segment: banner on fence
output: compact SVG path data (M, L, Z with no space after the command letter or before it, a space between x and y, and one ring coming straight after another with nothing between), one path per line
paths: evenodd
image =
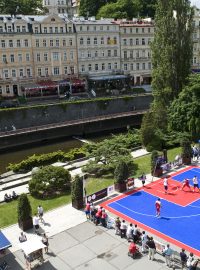
M92 194L87 196L87 202L93 202L101 199L107 196L108 192L107 194L107 188L106 188L104 189L103 189Z

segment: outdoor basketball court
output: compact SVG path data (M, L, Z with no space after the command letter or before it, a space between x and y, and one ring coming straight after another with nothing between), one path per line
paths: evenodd
M143 188L138 189L119 196L113 199L107 201L102 204L104 208L129 222L137 223L139 227L162 238L167 242L172 243L193 253L198 256L200 256L200 242L199 238L200 228L200 194L197 189L194 193L193 191L192 178L197 175L200 184L200 167L190 167L170 175L169 180L168 195L164 191L163 180L161 179L155 182L149 184ZM160 218L156 218L155 209L155 202L158 197L161 198L162 205ZM185 191L181 191L182 181L186 178L190 179L190 186L192 187L192 191L185 189Z

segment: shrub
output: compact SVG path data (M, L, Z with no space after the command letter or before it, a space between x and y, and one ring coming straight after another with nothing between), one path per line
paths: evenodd
M18 216L18 222L23 222L29 219L32 215L32 211L30 203L26 194L24 193L22 193L19 197L18 202L18 206L17 210Z
M129 174L129 170L127 165L126 162L122 161L120 161L117 165L114 172L115 179L115 183L122 183L128 178Z
M191 158L192 156L192 154L191 141L187 138L183 139L182 138L181 145L181 149L182 155L181 153L182 157L183 158Z
M77 175L76 174L74 181L72 182L71 189L71 193L72 201L82 200L83 198L83 181L81 177Z
M44 167L43 167L33 174L32 178L33 179L29 181L29 190L31 194L32 195L36 197L52 196L59 192L59 193L68 191L70 188L71 176L68 170L66 170L61 167L48 166Z

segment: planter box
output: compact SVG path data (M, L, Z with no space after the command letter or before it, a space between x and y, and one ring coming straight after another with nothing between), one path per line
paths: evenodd
M152 171L152 176L158 177L162 176L163 172L162 168L158 168L160 169L156 169L153 173Z
M30 218L25 221L18 221L19 228L23 230L24 231L26 231L33 228L33 221L31 216Z
M115 190L121 193L126 191L127 189L127 187L126 182L122 182L124 183L116 183L114 184Z
M80 200L72 200L72 206L77 209L79 210L84 208L84 204L83 199L78 199Z
M190 165L191 163L191 157L182 157L182 163L185 165Z

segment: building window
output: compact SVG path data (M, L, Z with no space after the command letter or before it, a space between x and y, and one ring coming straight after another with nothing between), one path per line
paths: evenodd
M68 30L71 34L72 31L72 27L69 27Z
M2 34L3 30L3 27L1 25L0 27L0 31Z
M136 54L136 58L139 58L139 51L137 49Z
M27 68L27 77L31 77L31 69L29 68Z
M94 41L94 45L97 45L97 38L95 36Z
M58 33L58 27L55 27L55 33Z
M142 69L145 70L145 63L142 63Z
M81 25L79 29L81 32L83 29L83 27Z
M64 33L64 31L63 27L60 27L60 33Z
M133 51L130 51L130 59L133 59Z
M124 65L124 70L127 71L128 70L128 66L126 62Z
M48 76L49 74L49 69L47 68L45 68L45 76Z
M90 29L89 25L88 27L87 25L87 31L91 30Z
M85 56L84 51L81 51L81 58L84 58Z
M12 32L12 27L10 26L8 26L7 29L8 32Z
M17 40L17 47L21 47L21 41L19 40Z
M11 54L10 57L10 62L12 62L13 64L14 60L14 54Z
M0 96L2 93L2 87L0 85Z
M110 29L108 25L107 28L108 32Z
M125 29L124 27L123 32L126 33L126 28Z
M83 39L84 38L80 38L80 45L83 45L84 44Z
M136 45L139 45L139 39L137 37L136 41Z
M81 65L81 72L85 72L85 65Z
M148 62L148 69L151 70L151 62Z
M123 45L126 46L127 44L127 39L123 39Z
M138 33L139 32L137 27L136 29L136 33Z
M9 94L10 92L10 86L8 85L6 85L6 93Z
M63 55L63 60L66 61L67 61L67 52L64 52Z
M7 63L7 56L6 55L2 55L2 61L3 63Z
M103 58L105 54L105 52L104 51L101 52L102 56Z
M104 37L101 37L101 45L105 44L104 43Z
M47 62L48 60L48 53L44 53L44 61Z
M29 46L28 40L26 38L24 41L24 46L27 47Z
M59 67L54 67L53 70L54 75L59 75L60 73Z
M130 70L133 71L133 63L131 63L130 66Z
M152 32L151 31L151 28L148 28L148 33Z
M9 40L9 47L13 47L13 40Z
M151 38L148 38L148 45L152 44L151 43Z
M111 70L112 66L111 63L108 63L108 70Z
M39 68L37 70L37 75L41 77L42 75L42 70L43 69Z
M108 57L111 57L111 50L108 50Z
M69 39L69 45L72 46L73 44L72 39Z
M87 38L87 45L90 45L90 38Z
M100 30L103 31L103 26L100 26Z
M130 39L130 46L134 45L133 44L133 39Z
M28 53L26 53L26 61L29 62L30 60L30 54Z
M105 63L102 63L102 70L105 70Z
M92 67L90 63L88 66L88 71L91 71L92 69Z
M117 70L118 66L117 62L115 62L114 65L114 69Z
M53 52L53 61L59 61L59 52Z
M8 78L9 76L8 70L4 70L3 72L4 74L4 78Z
M114 50L114 57L117 57L117 50Z
M94 56L97 57L98 57L98 51L95 51L95 52Z
M19 71L19 76L22 77L24 76L24 71L25 70L21 69Z
M60 43L59 45L59 39L56 39L56 47L59 47Z
M75 69L74 66L71 66L70 69L70 73L73 75L75 73Z
M127 51L124 51L124 59L127 59Z
M93 30L96 31L96 26L93 26Z
M98 71L98 64L95 64L95 71Z
M40 62L41 58L40 57L40 53L38 53L37 52L36 57L37 62Z
M50 47L53 47L54 45L54 43L52 39L50 41Z
M47 27L44 27L43 31L45 32L43 33L47 33Z
M37 48L38 46L39 48L40 43L39 45L39 39L36 39L35 43Z
M35 27L35 33L39 33L39 28L37 27Z
M89 50L88 52L87 55L88 53L88 58L91 58L91 52Z
M67 40L63 39L63 47L67 46L66 45L66 41Z
M22 32L26 32L26 26L22 26Z
M108 46L111 42L110 41L110 37L108 37L107 40L107 44Z
M49 27L49 33L53 33L53 28L51 27Z
M73 60L74 59L74 55L73 51L70 51L70 60Z
M5 40L1 40L1 47L4 48L5 48Z
M145 40L146 39L142 38L142 45L145 45Z
M13 78L17 77L16 76L16 70L14 68L11 72Z
M47 42L45 38L43 41L43 47L47 47Z
M65 66L64 69L64 74L67 75L68 73L68 67Z
M140 68L140 64L138 63L136 63L136 70L139 70Z

